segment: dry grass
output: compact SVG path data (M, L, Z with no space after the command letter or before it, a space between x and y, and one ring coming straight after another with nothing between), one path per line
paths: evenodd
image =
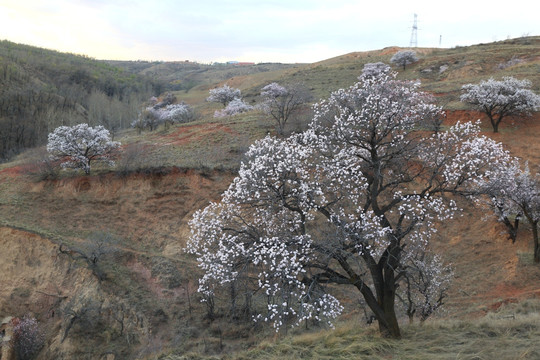
M338 325L335 330L326 330L287 336L283 338L263 341L249 350L230 354L223 354L218 358L242 360L303 359L354 359L379 360L388 359L411 360L468 360L499 359L503 360L520 359L540 359L540 300L530 300L519 304L512 304L479 320L434 320L421 324L403 325L401 341L382 338L375 327L366 327L359 324L359 319L351 319ZM169 360L192 359L215 359L216 355L202 355L202 352L186 352L175 356L175 351L170 351L169 355L159 358Z
M424 324L416 324L404 326L402 340L392 340L381 338L375 328L365 328L359 325L357 319L339 325L336 330L328 330L288 337L279 341L262 343L252 350L228 357L232 359L328 359L391 359L410 360L499 359L503 360L516 359L540 359L540 312L540 300L530 300L520 305L513 304L476 321L458 320L440 320L429 321Z

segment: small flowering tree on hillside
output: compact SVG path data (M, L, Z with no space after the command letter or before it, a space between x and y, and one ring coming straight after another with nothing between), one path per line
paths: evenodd
M391 68L386 64L382 62L378 62L374 63L366 63L363 68L362 71L362 75L358 78L365 78L381 76L383 74L390 74L391 72Z
M274 82L263 87L261 91L261 96L263 101L260 107L275 120L277 127L277 131L279 135L283 135L286 123L293 114L299 110L302 105L309 101L311 97L307 90L302 86L298 84L294 85L290 85L286 87Z
M218 118L232 116L253 110L254 107L250 105L245 103L241 98L235 98L227 104L227 105L224 109L215 111L214 117Z
M257 310L256 319L271 322L277 329L312 318L331 321L342 311L339 300L328 292L328 284L354 287L358 290L378 321L380 331L386 336L400 338L395 304L398 286L408 276L428 271L432 280L424 291L429 301L418 303L428 315L436 303L434 294L441 278L436 272L421 267L430 238L436 230L436 221L448 221L458 209L444 194L471 194L474 187L499 160L502 145L480 135L478 126L459 123L446 132L427 134L422 129L422 115L430 105L425 102L426 96L418 90L419 83L395 80L396 74L385 71L376 76L366 76L350 88L334 92L329 99L315 105L315 115L308 130L285 139L267 137L254 143L247 152L238 174L221 200L196 213L190 223L192 233L186 249L196 255L204 274L200 281L199 290L207 300L224 287L232 289L242 288L241 292L266 303L266 308ZM436 261L429 266L440 267L443 263Z
M174 124L178 124L193 121L194 117L194 113L192 108L188 104L181 102L182 103L168 105L160 110L158 113L159 120L167 126Z
M137 129L139 132L146 128L152 131L162 124L164 124L166 128L173 124L186 123L194 120L195 116L193 109L186 103L182 102L175 104L165 104L162 102L150 106L146 107L136 120L131 123L132 127Z
M390 62L403 67L403 70L405 70L407 65L411 64L419 60L418 59L418 58L415 51L411 50L403 50L405 51L400 51L393 55L391 59L390 58Z
M487 199L484 199L484 204L488 204L500 221L504 223L507 229L510 238L514 243L516 240L517 232L520 222L526 221L531 225L532 237L534 248L534 261L540 264L540 241L539 237L540 225L540 174L531 173L528 164L522 166L517 158L510 157L507 166L502 166L496 169L489 178L479 184L479 192L486 195Z
M422 251L412 253L413 257L404 262L407 264L407 269L404 273L403 285L399 289L397 295L405 307L405 311L411 323L416 315L422 323L443 306L445 298L447 297L453 275L453 272L450 266L444 264L440 255Z
M527 164L524 169L520 169L516 173L515 182L509 181L505 192L502 197L511 203L514 208L514 213L522 214L524 219L528 221L531 226L534 249L534 261L540 264L540 241L539 237L540 227L540 174L531 174Z
M109 131L102 126L91 127L86 124L80 124L71 127L65 126L60 126L48 135L48 139L47 150L53 159L57 159L62 161L61 166L65 168L78 168L84 170L86 174L90 174L92 163L97 161L102 162L110 166L114 165L112 157L119 148L121 143L112 140Z
M212 102L216 102L220 103L225 107L228 103L237 98L241 99L241 91L238 89L230 87L226 84L220 87L212 89L211 88L209 92L210 94L206 101Z
M494 132L498 132L499 123L506 117L516 115L527 115L536 110L540 107L540 97L530 90L531 84L530 80L519 80L512 77L505 77L502 81L498 81L491 78L486 81L482 81L478 84L467 84L462 86L463 93L460 98L461 101L474 105L488 116Z

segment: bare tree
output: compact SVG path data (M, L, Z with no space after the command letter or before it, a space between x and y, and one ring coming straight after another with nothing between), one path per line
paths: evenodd
M64 307L62 312L64 316L64 332L62 336L61 342L64 342L71 330L76 329L78 333L80 333L86 336L94 334L98 324L101 319L102 303L98 300L90 298L85 298L82 296L76 296L71 299Z
M275 120L277 131L279 135L284 135L286 125L291 116L295 114L301 107L312 98L306 88L300 84L282 86L275 82L262 87L261 95L263 102L260 107Z
M93 232L87 241L77 246L73 246L69 247L64 244L60 244L59 252L67 255L74 260L82 260L86 265L100 281L104 280L106 278L106 274L100 266L101 262L108 256L114 254L117 250L115 246L116 240L110 233L104 232Z

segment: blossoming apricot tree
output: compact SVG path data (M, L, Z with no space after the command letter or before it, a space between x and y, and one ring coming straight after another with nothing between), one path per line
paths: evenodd
M60 126L48 135L47 151L51 154L51 157L62 161L61 166L65 168L79 168L85 171L86 174L90 174L92 162L99 161L112 166L114 162L111 157L120 146L120 142L112 141L109 131L102 126L91 127L84 123L73 126Z
M534 250L533 256L536 263L540 263L540 241L539 237L540 227L540 174L536 173L530 171L528 163L522 166L518 158L513 158L509 156L507 163L494 170L490 176L479 184L478 190L480 194L487 195L487 199L480 199L483 203L488 205L494 212L498 219L506 225L509 237L514 243L516 240L518 228L521 221L527 221L531 227Z
M204 274L200 280L199 290L208 298L224 286L242 285L242 292L267 304L254 318L270 322L278 329L311 318L331 321L343 311L340 301L328 291L336 285L351 286L359 291L378 322L380 330L384 335L399 339L400 333L395 307L398 284L419 270L430 271L430 290L422 294L426 314L433 310L433 301L424 299L431 294L441 294L431 289L448 280L419 263L436 228L436 222L449 220L458 209L454 201L443 195L471 194L477 183L498 159L503 150L500 144L478 134L479 128L472 124L457 124L446 132L430 133L425 131L423 115L434 112L433 105L426 102L427 97L419 91L417 83L397 80L391 71L381 71L361 77L359 82L348 89L338 90L315 106L315 114L308 130L285 139L267 137L256 142L249 149L237 176L218 203L213 203L196 213L190 223L192 233L186 249L196 255ZM429 266L443 265L441 260Z
M232 116L253 110L254 107L250 105L245 103L242 99L238 98L234 98L236 99L231 100L224 109L215 111L214 116L216 118L220 118Z
M516 115L527 114L540 108L540 96L536 94L530 89L531 85L530 81L525 79L521 80L511 77L505 77L500 82L491 78L486 81L482 81L477 84L469 84L463 85L462 89L463 93L459 99L464 102L474 105L487 115L490 120L494 132L498 132L499 123L506 117Z
M228 103L237 98L241 98L241 92L238 88L233 88L225 84L223 86L209 90L209 96L206 100L210 102L216 102L221 103L225 107Z
M402 66L404 71L406 68L406 66L415 62L418 61L418 58L415 51L411 50L402 50L404 51L399 51L395 54L394 54L390 60L390 62L394 63L399 66Z

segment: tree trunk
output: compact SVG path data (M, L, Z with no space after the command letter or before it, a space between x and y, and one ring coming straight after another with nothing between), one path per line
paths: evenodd
M514 243L516 242L519 224L519 215L517 215L513 223L505 216L503 217L503 221L507 228L507 232L510 240Z
M493 128L493 131L494 133L498 133L498 130L499 122L495 121L494 119L490 118L491 123Z
M388 286L383 281L375 283L376 291L378 295L378 299L375 298L372 291L365 284L361 285L358 283L355 284L362 294L368 306L372 311L379 325L379 329L382 335L389 338L400 339L401 337L399 326L394 308L395 304L395 291L387 289L395 285Z
M496 114L492 114L491 110L484 109L484 110L488 117L492 126L493 130L494 133L498 133L498 128L503 116L501 114L496 120L495 117Z
M398 322L395 311L395 305L396 291L394 271L387 268L384 275L383 292L383 298L379 300L382 302L382 306L385 317L385 325L382 329L379 321L379 328L381 332L384 336L397 339L401 338L400 330Z
M540 263L540 247L539 240L538 227L539 219L535 221L531 222L532 228L534 247L534 262L536 263Z
M230 308L230 313L231 319L235 320L236 318L236 299L237 295L236 288L236 283L233 281L231 281L230 284L230 299L231 303Z
M401 335L398 321L396 315L394 307L395 307L395 296L385 296L382 305L385 318L383 321L378 320L379 325L379 329L382 335L389 338L400 339Z
M534 262L536 263L540 263L540 252L539 235L538 228L540 220L540 219L534 219L534 218L530 212L525 209L524 210L524 214L527 219L531 225L532 227L533 240L534 248Z

